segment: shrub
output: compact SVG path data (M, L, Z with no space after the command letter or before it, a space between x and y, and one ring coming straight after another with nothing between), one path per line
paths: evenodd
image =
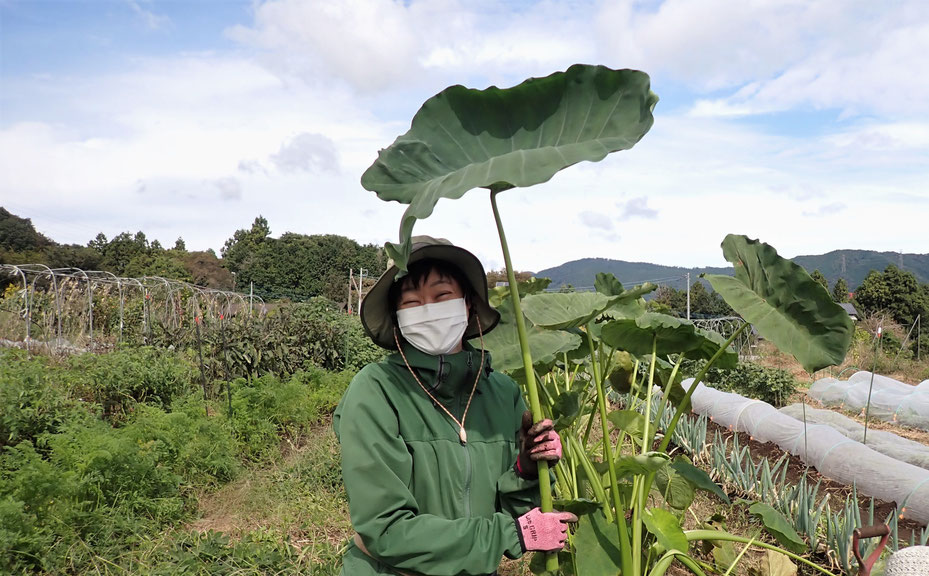
M265 375L250 382L240 378L232 382L232 413L230 421L247 459L258 461L278 458L277 448L281 438L292 442L306 432L310 426L322 422L326 415L331 414L352 378L352 372L331 373L311 366L308 370L296 372L290 379L281 379L273 375Z
M279 454L277 450L280 440L279 435L291 440L310 423L314 416L311 412L309 388L295 379L283 381L271 374L249 381L239 378L232 383L232 413L230 421L237 437L241 443L244 456L248 459L256 461L275 460Z
M785 370L747 362L740 362L735 368L727 370L712 367L705 377L705 383L719 390L737 393L746 397L764 401L777 407L783 406L796 391L798 387L798 383L792 375ZM682 375L693 376L703 367L704 361L698 362L685 362L682 368Z
M53 519L71 515L67 511L73 474L63 474L36 452L31 442L25 441L6 448L0 454L0 573L10 574L47 569L54 561L49 551L57 537L63 532L69 536L74 536L69 525Z
M354 371L331 372L312 366L293 375L293 379L308 387L310 400L311 420L318 423L323 421L325 417L332 414L354 375Z
M133 415L131 422L123 428L123 434L156 455L158 461L169 467L174 474L182 478L185 485L203 487L216 486L236 478L241 468L238 455L238 447L233 433L224 418L211 418L206 416L206 406L196 392L174 401L171 412L165 412L156 407L142 405Z
M741 363L733 370L720 370L712 376L712 382L721 390L735 392L747 397L761 400L777 407L783 406L795 392L798 386L796 379L786 370L764 366L752 363Z
M39 435L49 432L54 433L79 407L70 400L60 384L60 372L48 359L41 357L30 357L22 350L0 350L0 449L6 445L13 445L23 441L34 441Z
M50 450L50 460L58 469L74 473L78 500L93 503L93 507L118 507L136 515L141 515L163 522L178 520L185 506L179 495L180 476L173 472L173 467L156 441L140 442L129 430L113 428L101 420L91 420L81 424L69 423L60 432L45 439Z
M169 407L173 399L189 391L193 386L193 365L174 351L145 347L124 349L107 354L84 354L71 357L68 362L71 369L72 385L75 394L99 403L108 417L119 420L125 417L136 403L151 403L164 408Z
M369 362L381 360L385 353L364 334L359 318L342 313L329 301L323 298L314 298L305 303L280 305L262 319L252 318L225 324L224 335L214 326L206 337L210 349L205 354L205 363L214 377L224 376L223 362L227 364L233 377L249 377L267 374L289 375L313 365L331 371L357 370Z

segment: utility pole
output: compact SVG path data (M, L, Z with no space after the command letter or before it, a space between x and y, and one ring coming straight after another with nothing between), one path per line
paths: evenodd
M348 291L347 308L349 315L353 315L352 300L352 288L354 280L353 274L353 270L354 269L350 268L349 277Z
M360 314L363 297L363 281L364 275L366 271L364 268L360 268L359 271L358 296L358 310Z
M691 306L690 293L691 289L690 278L690 272L686 273L687 287L687 303L686 318L689 322L691 315Z

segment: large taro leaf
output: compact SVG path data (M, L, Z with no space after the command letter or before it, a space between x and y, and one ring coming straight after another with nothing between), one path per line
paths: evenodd
M609 345L638 356L647 356L652 354L653 339L657 337L656 352L658 356L666 356L670 354L682 354L691 359L708 359L726 342L714 333L698 329L689 321L658 313L646 313L635 318L615 320L603 324L600 331L600 339ZM717 366L733 366L737 361L737 354L730 349L726 349L717 361Z
M554 426L557 431L561 431L570 427L577 419L581 413L581 398L583 393L585 384L579 381L571 390L565 391L555 396L554 403L551 408L554 421Z
M676 550L687 553L689 547L689 543L681 527L681 521L667 510L660 508L655 508L644 511L643 520L648 531L656 536L659 544L666 550Z
M495 369L510 372L525 369L517 330L515 314L513 310L511 301L508 297L501 301L497 308L501 318L496 328L483 337L485 348L491 352ZM529 345L536 368L546 366L551 367L559 355L578 348L582 341L579 335L559 330L550 330L538 327L527 322L526 328ZM507 287L506 294L510 294ZM522 292L522 283L519 290Z
M705 471L695 466L685 456L677 456L672 462L671 467L680 475L687 480L697 488L713 493L727 504L731 504L729 497L720 486L715 483Z
M722 243L725 258L734 264L735 276L704 275L726 302L764 337L772 341L781 351L793 355L807 371L812 372L830 366L840 364L844 359L853 335L853 325L845 309L833 302L829 293L800 266L779 256L774 248L762 242L739 235L729 234Z
M534 277L527 280L517 282L518 292L521 298L531 294L543 292L550 284L551 280L547 278L536 278ZM511 299L509 285L503 285L490 289L488 295L488 300L491 306L495 308L499 308L504 305L510 303Z
M524 314L533 324L552 329L570 329L585 326L603 313L609 311L612 317L636 317L644 313L645 308L640 302L643 293L640 286L632 290L609 296L599 292L545 293L537 293L525 298L522 303ZM650 291L646 287L645 292Z
M503 89L492 87L483 90L469 89L459 85L450 87L426 101L413 118L410 130L386 149L381 150L376 161L366 170L361 179L362 187L377 193L380 199L409 204L401 220L399 244L387 244L387 252L399 268L405 269L410 247L410 237L416 220L429 217L440 198L458 199L473 188L482 187L497 191L518 187L526 187L548 181L559 171L581 161L601 161L608 153L631 148L643 137L653 123L652 111L659 98L649 89L649 77L643 72L577 64L564 71L542 78L529 79L514 87Z
M614 470L618 479L639 475L644 475L659 471L666 468L670 459L667 454L660 452L646 452L648 453L621 456L615 460L614 466Z
M621 555L618 535L615 525L607 521L602 511L597 511L580 517L573 540L575 548L575 557L578 576L618 576L621 572Z
M749 507L749 512L761 519L763 525L768 532L775 537L779 544L788 550L797 554L801 554L805 552L807 547L805 542L795 530L789 520L780 512L766 503L756 502Z
M593 500L581 498L569 500L553 500L553 509L564 512L569 512L579 517L584 515L593 513L602 509L602 504Z
M673 466L665 466L657 471L655 478L655 483L653 490L657 491L671 507L680 510L686 510L694 500L696 487L692 482L679 472Z
M623 293L624 289L622 285L619 281L613 274L600 272L596 275L594 284L595 290L599 293L609 296L615 296Z
M527 296L522 302L523 313L535 325L557 330L562 329L576 328L585 325L608 307L614 299L596 292L576 292L572 293L543 293Z

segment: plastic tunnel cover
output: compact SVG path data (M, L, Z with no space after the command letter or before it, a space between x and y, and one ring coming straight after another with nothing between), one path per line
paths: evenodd
M925 525L929 520L929 471L886 455L847 437L826 424L816 425L815 432L810 430L811 426L781 412L769 404L709 388L701 383L694 392L692 399L693 413L710 416L715 423L733 430L747 433L759 442L773 442L781 449L797 456L825 476L851 486L856 484L860 493L890 502L896 502L899 509L905 508L903 515ZM689 389L693 384L693 378L683 381L684 388Z
M811 387L808 394L826 406L834 406L850 411L863 410L868 403L868 397L870 389L870 403L869 416L913 427L929 430L929 380L925 380L915 387L885 376L875 374L872 383L871 372L862 371L854 373L846 382L829 377L817 380Z

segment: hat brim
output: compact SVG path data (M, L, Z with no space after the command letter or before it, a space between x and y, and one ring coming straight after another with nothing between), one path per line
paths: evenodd
M488 293L486 275L480 261L468 251L450 244L429 244L417 248L414 242L408 262L408 266L425 259L434 259L450 263L458 268L469 282L476 296L471 303L472 309L471 317L463 338L470 339L489 332L496 326L500 319L500 314L488 304ZM378 345L389 350L397 350L394 334L395 327L388 298L390 289L397 277L400 269L392 265L384 272L371 289L363 298L360 313L362 324L367 335Z

